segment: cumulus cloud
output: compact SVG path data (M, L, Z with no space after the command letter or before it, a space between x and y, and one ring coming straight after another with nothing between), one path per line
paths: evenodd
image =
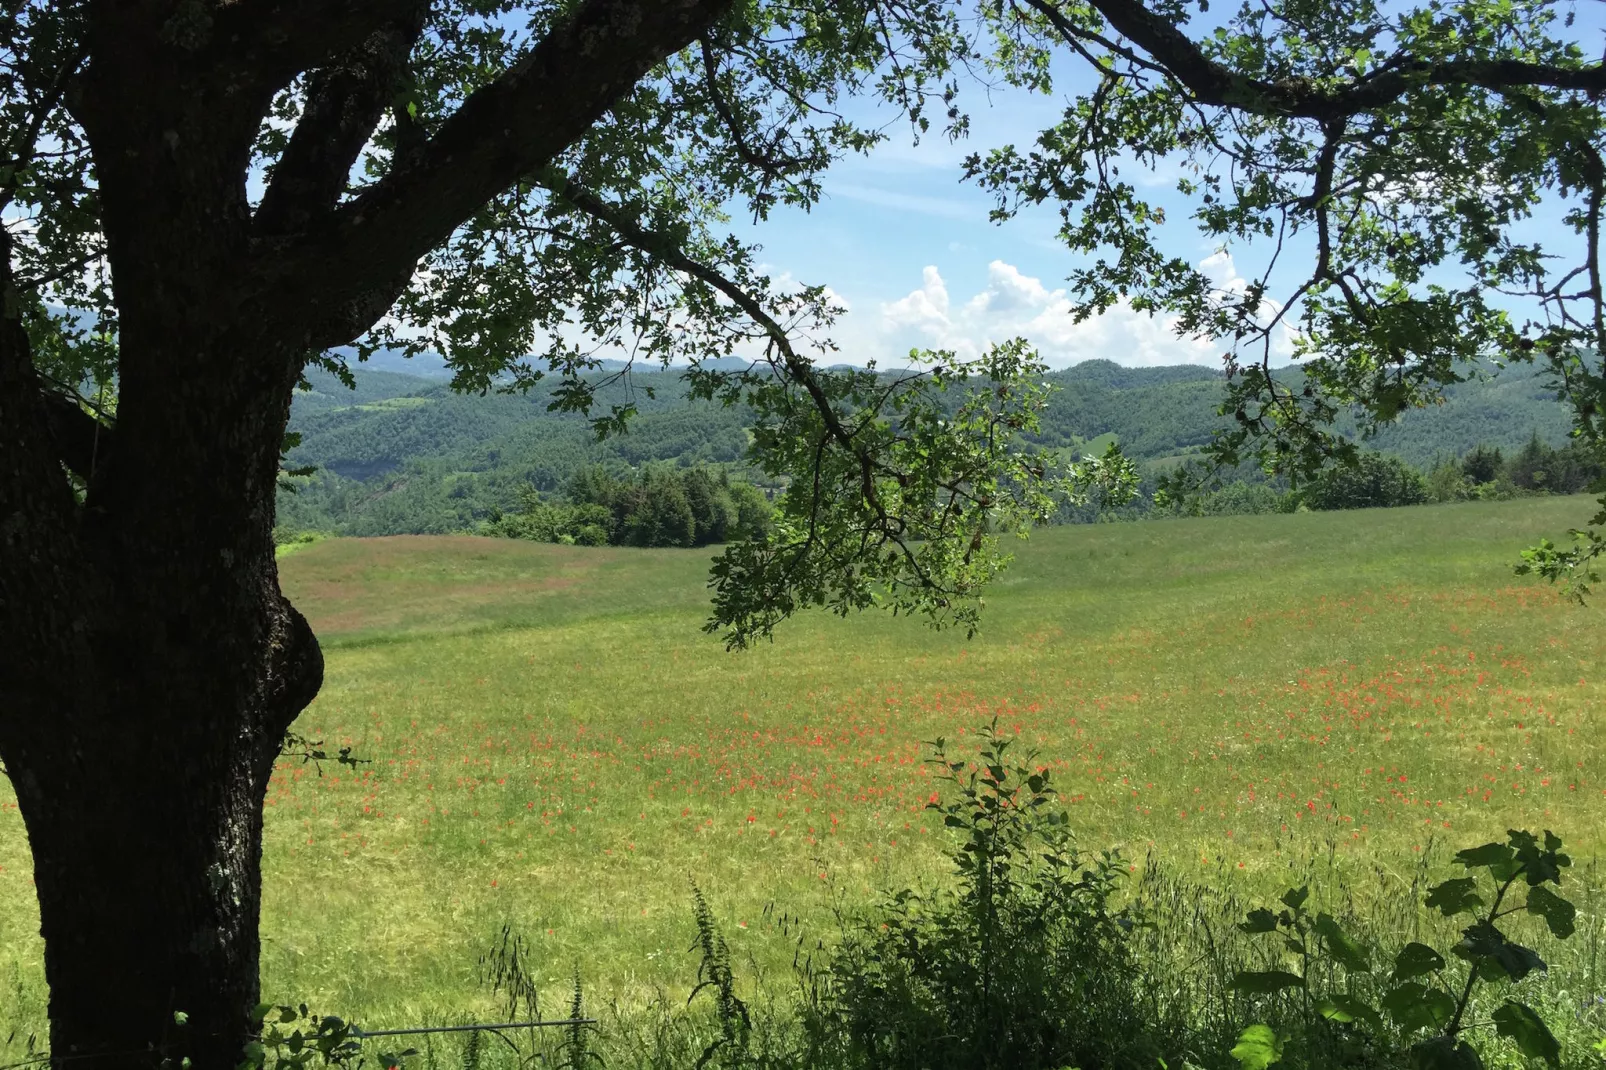
M912 328L928 334L940 335L946 333L951 326L949 314L949 297L946 285L936 266L926 266L923 270L922 286L901 299L883 306L883 320L891 329Z
M1225 346L1216 340L1177 337L1174 318L1139 312L1123 301L1105 314L1077 323L1071 313L1072 303L1064 289L1049 289L1038 279L999 259L989 263L986 287L957 306L951 301L947 285L936 265L924 267L921 287L898 300L881 305L880 333L887 343L953 350L965 358L979 355L989 344L1017 336L1026 337L1052 366L1064 366L1099 357L1130 366L1159 366L1181 364L1219 365ZM1228 253L1218 251L1197 265L1216 288L1241 293L1247 286ZM1276 350L1286 356L1290 338L1281 330ZM1275 314L1276 308L1268 303L1266 314Z

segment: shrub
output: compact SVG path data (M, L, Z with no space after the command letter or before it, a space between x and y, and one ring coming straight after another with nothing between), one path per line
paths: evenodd
M702 546L742 538L761 538L768 531L772 507L761 491L747 483L731 482L726 470L699 467L679 470L663 466L649 466L635 479L621 478L600 465L575 471L565 487L566 502L547 501L532 489L523 495L519 512L494 517L482 528L487 534L588 546L618 544L651 547Z
M1331 915L1307 911L1308 886L1284 892L1277 913L1264 907L1250 911L1240 929L1280 939L1292 967L1238 972L1232 987L1246 995L1279 998L1292 993L1297 1009L1288 1038L1264 1022L1248 1026L1232 1053L1246 1070L1260 1070L1283 1059L1286 1040L1294 1041L1308 1060L1343 1065L1408 1065L1425 1070L1481 1070L1485 1054L1508 1042L1526 1058L1560 1066L1561 1046L1541 1014L1512 991L1526 979L1548 969L1540 954L1507 935L1513 914L1538 919L1553 938L1565 940L1576 932L1577 908L1555 890L1571 863L1558 836L1510 829L1506 843L1494 842L1459 852L1455 859L1468 875L1439 882L1428 891L1424 905L1447 919L1465 919L1460 940L1442 952L1416 940L1403 945L1386 968ZM1508 986L1496 1007L1478 998L1490 984Z
M1076 850L1046 769L1033 768L1032 752L1015 762L1008 753L1014 743L996 732L996 723L983 730L979 768L947 756L943 739L933 743L942 777L956 789L948 801L930 803L959 834L955 886L920 892L908 888L887 897L879 909L849 924L842 942L809 987L815 994L809 1031L821 1048L812 1061L825 1065L893 1070L952 1070L1000 1067L1043 1070L1070 1065L1156 1065L1141 1039L1148 1034L1126 937L1137 920L1110 903L1123 870L1118 854L1085 857Z
M1421 473L1405 462L1393 456L1377 453L1363 453L1354 464L1334 467L1323 471L1304 492L1303 500L1312 510L1330 510L1413 505L1428 502L1430 495L1428 485Z

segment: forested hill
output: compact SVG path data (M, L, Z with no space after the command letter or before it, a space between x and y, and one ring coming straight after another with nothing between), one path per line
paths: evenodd
M499 509L511 509L526 486L555 492L575 469L596 462L633 465L660 460L682 464L739 462L747 446L746 412L689 400L676 372L636 373L629 387L617 383L600 392L602 406L631 402L640 411L628 434L598 443L580 416L547 412L551 395L544 382L525 395L460 396L452 393L442 380L359 366L354 391L321 371L308 376L313 390L296 394L290 428L302 436L286 464L321 469L294 494L281 494L281 526L293 530L321 530L360 535L465 530ZM1134 459L1165 463L1198 450L1219 424L1220 373L1197 366L1135 369L1096 359L1050 375L1055 386L1041 438L1046 445L1074 448L1112 435ZM1444 406L1408 414L1371 443L1420 466L1441 455L1464 453L1481 444L1513 449L1537 433L1552 445L1564 441L1568 427L1565 413L1534 367L1505 369L1494 381L1460 384Z

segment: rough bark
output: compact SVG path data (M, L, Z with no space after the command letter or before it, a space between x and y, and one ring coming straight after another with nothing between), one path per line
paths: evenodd
M83 1067L143 1065L188 1055L197 1066L235 1066L257 994L262 799L284 730L317 692L323 663L310 629L279 592L271 538L273 488L289 386L254 402L223 389L217 405L196 396L219 381L170 382L180 420L124 420L95 469L88 506L78 507L61 472L60 402L49 405L27 373L21 324L8 316L0 330L0 629L7 651L0 663L0 754L11 774L32 849L50 989L51 1050ZM145 471L128 469L132 453L168 459ZM175 1010L190 1016L185 1029L174 1026Z

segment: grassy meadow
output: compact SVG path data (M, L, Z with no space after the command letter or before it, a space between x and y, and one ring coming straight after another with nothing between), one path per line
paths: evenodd
M706 892L738 957L784 967L795 944L772 923L782 911L810 926L892 884L942 876L949 837L924 807L936 789L923 740L944 736L957 751L990 718L1041 750L1086 847L1120 846L1135 868L1154 865L1251 896L1274 893L1318 861L1374 888L1409 879L1422 856L1502 837L1506 827L1556 828L1584 869L1606 843L1606 607L1579 608L1510 572L1518 549L1541 535L1557 536L1586 514L1583 499L1537 499L1378 511L1218 518L1050 529L1034 535L988 598L983 632L973 639L882 615L805 615L760 649L733 654L702 632L708 552L587 549L455 536L333 540L299 548L281 561L284 588L312 621L327 650L326 686L297 731L372 760L358 769L281 762L266 800L264 996L307 1001L376 1029L490 1007L475 978L476 958L505 922L527 936L549 983L562 990L576 965L595 993L685 992L694 978L689 882ZM0 1014L37 1017L41 974L27 847L15 806L0 781Z

